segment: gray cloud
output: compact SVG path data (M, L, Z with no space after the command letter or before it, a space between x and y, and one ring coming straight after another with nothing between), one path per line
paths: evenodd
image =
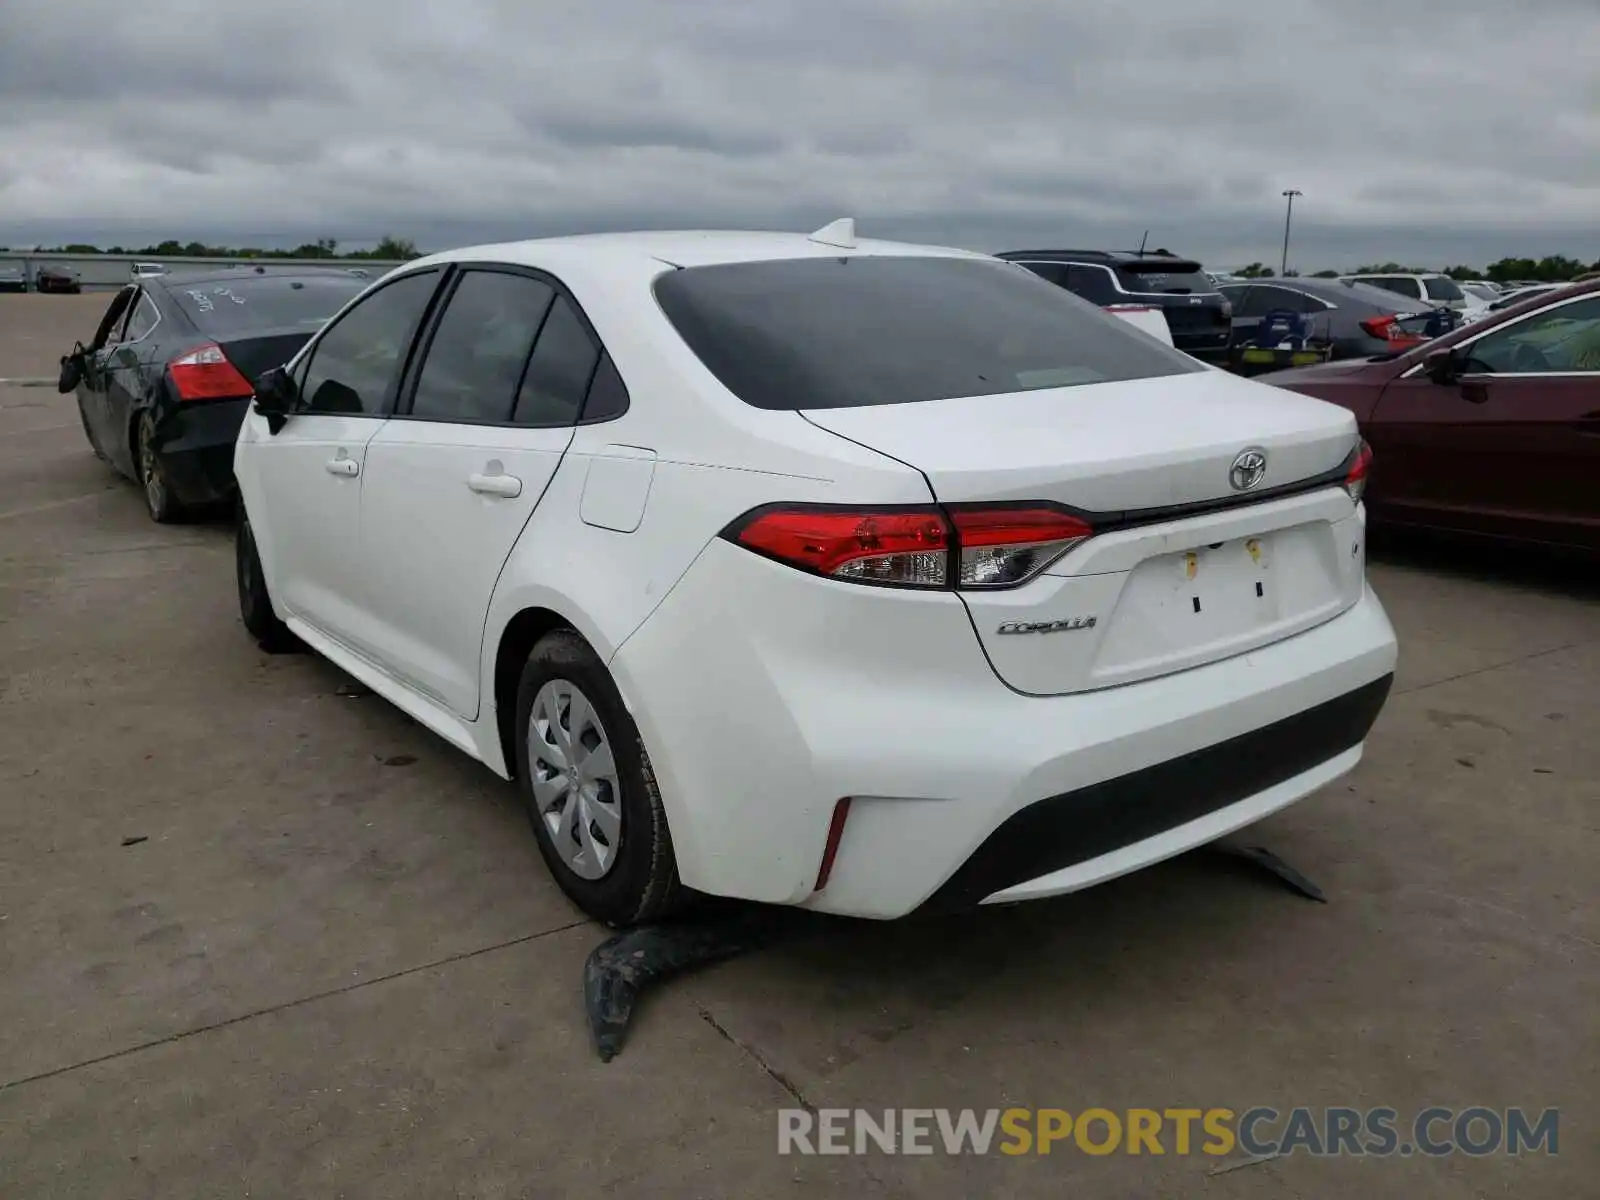
M0 242L178 236L293 241L324 235L352 240L399 232L427 245L588 229L690 225L799 228L851 211L868 231L996 249L1020 243L1130 244L1148 227L1154 241L1222 263L1277 258L1284 186L1299 187L1294 259L1311 266L1382 257L1477 260L1535 250L1600 256L1600 79L1584 53L1600 35L1594 0L1544 0L1519 9L1486 0L1279 0L1270 19L1227 0L1146 0L1134 7L1023 0L959 5L950 0L699 0L688 8L633 0L459 0L440 6L416 0L278 0L267 6L216 0L57 0L0 7Z

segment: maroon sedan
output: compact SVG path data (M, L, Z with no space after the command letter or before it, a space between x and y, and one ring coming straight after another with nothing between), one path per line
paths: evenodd
M1540 543L1600 554L1600 280L1540 295L1401 354L1276 372L1261 380L1352 409L1375 454L1375 467L1365 498L1373 522Z

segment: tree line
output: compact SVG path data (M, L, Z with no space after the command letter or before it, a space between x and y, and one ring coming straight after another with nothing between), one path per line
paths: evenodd
M100 254L145 257L156 259L190 257L215 258L305 259L332 258L389 261L402 261L421 257L418 248L411 239L385 235L372 249L338 252L338 239L320 238L292 249L273 249L209 245L196 241L185 244L173 239L142 247L113 246L106 248L85 244L68 244L29 251L36 254L85 255Z
M1392 262L1363 265L1351 271L1321 270L1312 273L1311 278L1335 278L1341 275L1368 274L1444 274L1459 280L1487 280L1499 283L1520 280L1543 282L1565 282L1587 274L1600 271L1600 259L1586 267L1581 260L1555 254L1540 259L1511 257L1503 258L1480 268L1464 265L1449 266L1443 269L1408 265ZM1232 272L1242 278L1271 278L1276 273L1258 261ZM1297 277L1301 273L1291 268L1283 273L1287 277Z

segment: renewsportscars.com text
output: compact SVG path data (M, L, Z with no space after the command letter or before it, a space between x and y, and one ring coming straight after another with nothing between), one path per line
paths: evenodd
M1406 1118L1393 1108L1297 1107L1283 1111L1259 1105L1240 1111L1229 1108L1109 1109L1095 1106L1075 1112L1057 1108L959 1109L782 1109L777 1113L779 1154L849 1154L1048 1155L1054 1151L1102 1156L1112 1154L1226 1156L1237 1150L1256 1157L1288 1155L1382 1157L1559 1153L1559 1110L1496 1109L1484 1106L1425 1108Z

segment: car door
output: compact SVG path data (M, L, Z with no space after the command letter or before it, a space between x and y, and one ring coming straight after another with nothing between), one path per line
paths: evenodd
M110 381L110 358L130 317L138 288L127 287L120 290L108 306L89 344L84 350L79 377L75 390L83 425L93 447L122 469L128 469L115 453L116 447L110 438L107 391Z
M1461 373L1447 382L1437 382L1420 369L1390 384L1380 398L1370 432L1393 518L1414 523L1600 548L1600 371L1600 295L1591 294L1555 304L1455 346Z
M125 469L137 477L133 456L133 424L135 412L141 407L151 371L158 353L155 333L163 321L158 303L141 287L129 307L129 315L116 344L107 346L103 356L105 371L105 447L119 465L124 465L119 456L127 455Z
M413 342L443 276L440 268L407 273L367 293L322 330L295 365L297 408L274 434L263 416L251 412L249 441L241 447L257 486L261 509L250 514L257 542L265 547L274 597L284 612L350 650L370 656L372 641L365 626L358 560L363 457L368 443L390 413Z
M458 274L427 339L398 414L368 443L362 497L362 571L378 663L401 682L463 719L475 720L480 706L479 667L486 613L501 568L563 459L602 350L574 298L550 277L517 268L468 265Z

